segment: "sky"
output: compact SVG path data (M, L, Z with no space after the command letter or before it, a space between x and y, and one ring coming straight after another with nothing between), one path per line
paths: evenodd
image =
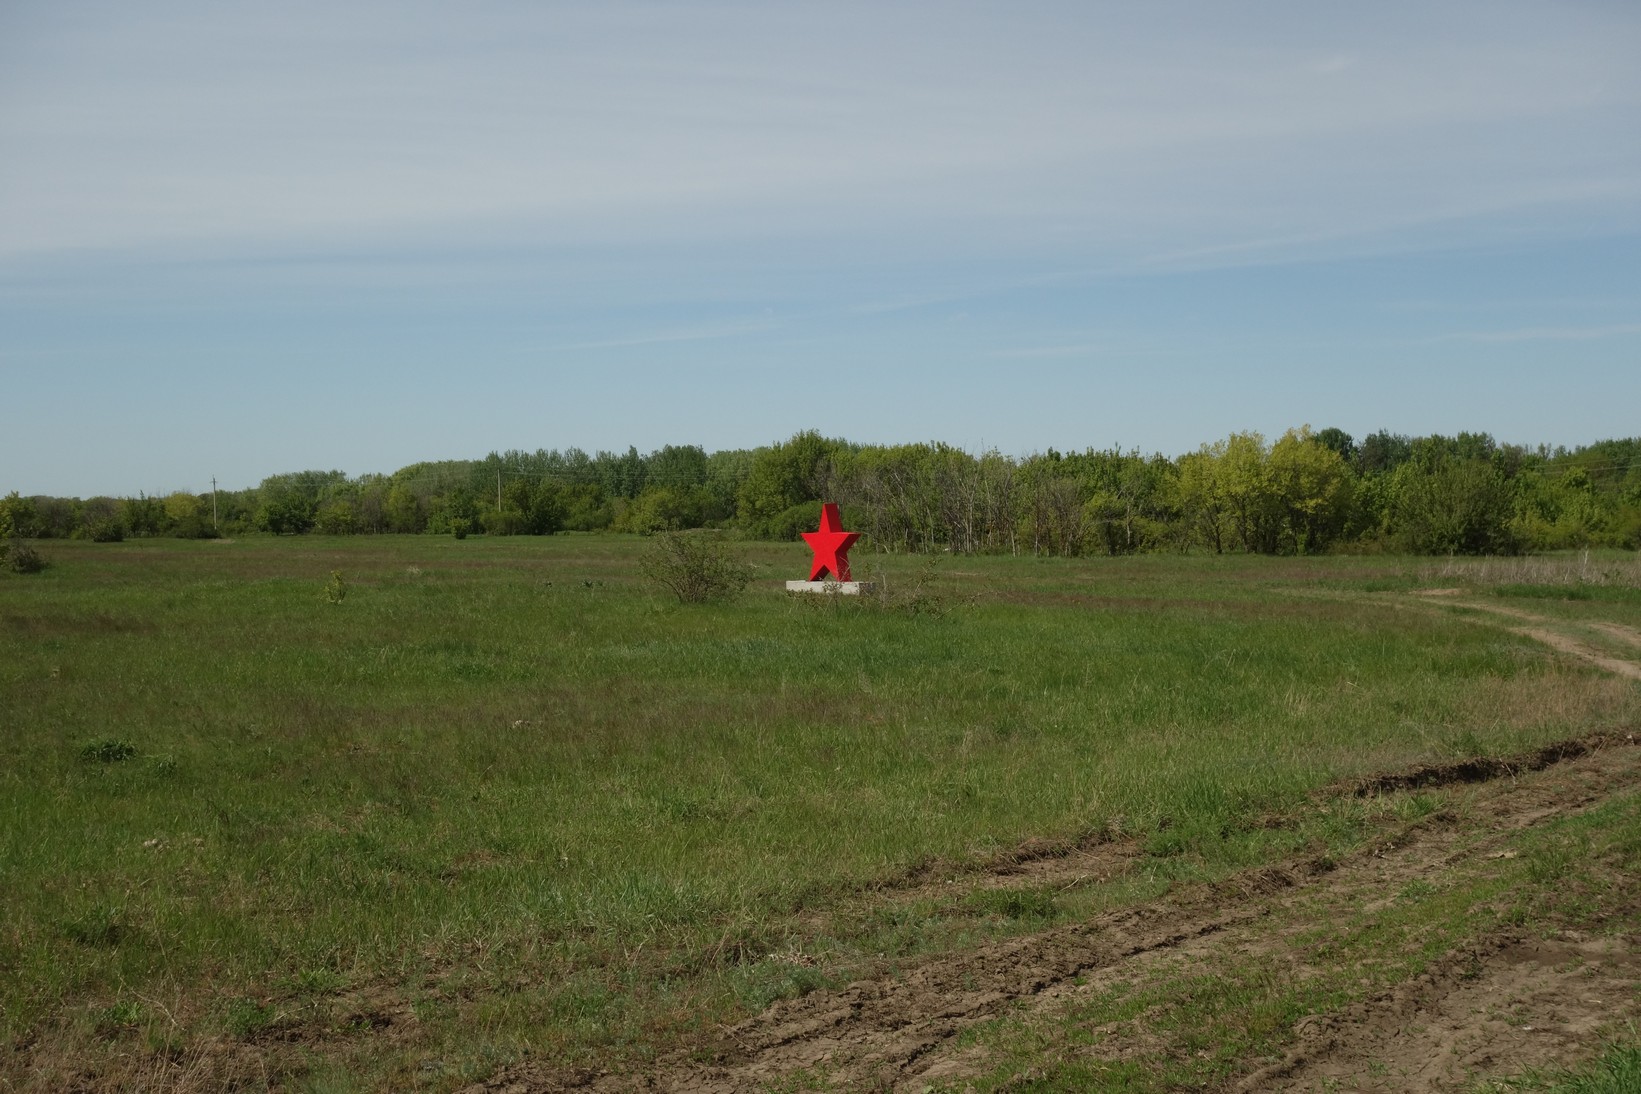
M1353 434L1485 431L1509 443L1577 445L1641 430L1641 4L1622 2L1151 3L1041 0L862 3L559 2L8 0L0 5L0 493L124 496L251 486L277 472L334 468L355 475L509 449L754 448L807 428L869 444L932 440L1011 454L1118 446L1174 456L1237 431L1337 427Z

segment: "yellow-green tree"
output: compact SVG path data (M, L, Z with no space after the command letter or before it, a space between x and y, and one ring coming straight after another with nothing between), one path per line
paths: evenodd
M1218 552L1233 544L1253 553L1302 553L1320 550L1342 534L1349 520L1354 485L1351 471L1336 451L1318 442L1307 427L1289 431L1270 448L1258 432L1238 433L1181 458L1176 489L1178 507L1197 540Z
M1227 542L1229 521L1227 504L1220 482L1221 457L1223 453L1223 441L1213 446L1204 444L1195 452L1184 455L1178 461L1179 472L1174 484L1175 493L1174 506L1180 511L1184 525L1182 538L1185 544L1198 543L1211 548L1216 554L1223 553Z
M206 504L199 496L183 491L176 491L163 498L160 503L170 534L180 538L210 538L214 533Z
M1280 501L1270 475L1264 437L1256 432L1232 433L1222 444L1219 460L1219 482L1231 523L1245 550L1250 552L1276 553L1280 538Z
M1353 474L1337 450L1321 443L1307 427L1288 431L1272 447L1266 461L1266 480L1276 496L1280 512L1280 548L1303 554L1323 549L1342 535L1349 521L1354 491Z
M202 508L200 500L196 495L183 491L178 491L166 496L163 500L163 504L166 516L172 523L180 523L199 516Z

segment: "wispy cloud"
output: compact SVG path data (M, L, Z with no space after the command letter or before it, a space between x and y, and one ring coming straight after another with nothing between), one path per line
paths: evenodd
M37 4L9 16L0 54L0 255L208 240L309 239L322 248L368 233L438 233L466 223L503 223L530 239L752 241L765 249L806 237L875 248L981 253L1062 248L1222 263L1327 250L1384 227L1474 215L1469 199L1503 209L1577 181L1641 175L1632 122L1641 105L1634 17L1528 9L1481 41L1462 17L1315 15L1307 4L1257 22L1203 8L1187 28L1160 10L1051 3L1036 19L982 7L697 5L497 6L459 17L438 3L359 0L342 15L316 0L291 0L274 16L192 0L105 6L93 20ZM1637 194L1621 188L1584 198L1632 210Z

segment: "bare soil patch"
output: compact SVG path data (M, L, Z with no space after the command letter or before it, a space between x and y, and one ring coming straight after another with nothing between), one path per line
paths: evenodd
M1591 621L1586 625L1605 634L1614 639L1632 646L1641 647L1641 631L1616 623Z
M1532 627L1510 628L1514 632L1541 642L1563 653L1592 664L1609 672L1632 679L1641 680L1641 664L1606 656L1565 634L1542 627Z
M1641 956L1632 939L1594 938L1567 931L1558 939L1501 937L1468 951L1451 955L1433 971L1381 998L1338 1015L1319 1016L1301 1025L1298 1048L1287 1059L1248 1078L1239 1088L1250 1091L1366 1091L1463 1090L1482 1076L1518 1074L1530 1068L1549 1068L1587 1054L1601 1041L1617 1014L1634 1011L1634 990L1641 981Z

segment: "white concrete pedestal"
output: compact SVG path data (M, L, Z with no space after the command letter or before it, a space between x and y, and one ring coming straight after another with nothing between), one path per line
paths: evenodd
M786 591L791 592L820 593L838 595L858 595L871 592L875 586L873 582L854 582L789 580L785 583Z

